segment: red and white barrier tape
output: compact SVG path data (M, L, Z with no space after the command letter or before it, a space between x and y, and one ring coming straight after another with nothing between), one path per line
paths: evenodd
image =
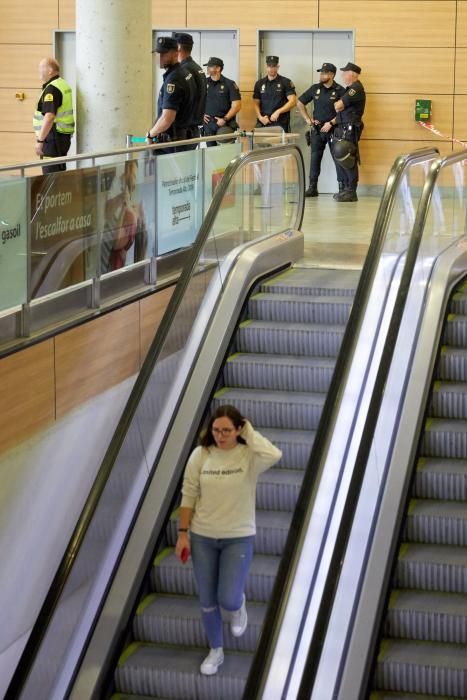
M436 135L446 140L454 142L460 144L463 148L467 148L467 144L464 142L459 140L454 137L447 136L437 129L431 123L427 122L419 121L420 126L430 131Z

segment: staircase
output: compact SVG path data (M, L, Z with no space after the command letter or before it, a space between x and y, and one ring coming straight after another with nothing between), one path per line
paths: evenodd
M211 408L227 403L234 405L265 435L283 451L283 457L277 465L260 476L257 491L257 531L254 557L246 588L249 623L246 633L238 639L231 635L227 619L224 624L225 660L216 676L207 677L200 674L199 667L207 653L207 649L190 561L183 566L174 555L177 513L173 514L167 530L168 547L156 555L150 575L152 593L141 602L133 623L134 642L122 654L115 673L116 700L169 699L237 700L241 698L260 633L293 513L350 310L360 272L294 268L263 283L249 299L247 319L239 325L234 342L235 350L226 362L223 371L224 387L215 394Z

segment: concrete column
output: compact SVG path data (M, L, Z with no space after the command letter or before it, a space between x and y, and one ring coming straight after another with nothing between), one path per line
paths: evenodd
M153 104L152 47L152 23L151 0L137 0L133 3L126 0L76 0L76 86L77 122L76 135L78 153L92 152L125 147L125 134L143 135L152 125Z

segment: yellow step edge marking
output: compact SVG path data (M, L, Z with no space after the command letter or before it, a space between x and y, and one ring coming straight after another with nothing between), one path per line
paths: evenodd
M166 547L156 556L153 562L153 566L156 566L160 564L163 560L164 559L174 551L174 548L170 547Z
M223 387L223 388L219 390L214 394L214 398L218 398L222 396L226 393L232 389L229 387Z
M388 606L388 608L394 607L401 593L397 590L392 590L389 601Z
M378 655L378 661L383 661L388 652L389 642L385 640L381 642L380 649Z
M248 319L248 320L241 322L239 325L240 328L243 328L253 323L253 321L252 319Z
M402 544L401 544L398 555L398 560L399 560L403 559L406 555L408 551L409 547L409 545L408 543L404 543Z
M441 355L443 355L447 354L448 351L448 347L446 346L442 346L440 352Z
M422 457L423 458L419 458L417 462L416 469L419 470L423 469L426 463L426 459Z
M137 615L141 615L147 608L150 605L154 602L158 595L154 594L149 594L151 595L146 596L137 608L136 613Z
M432 418L428 418L426 421L425 426L425 431L429 430L431 428L433 421L433 419Z
M170 521L172 522L178 520L179 517L180 507L178 507L171 513L170 517Z
M235 353L234 353L227 358L226 362L230 362L232 361L236 358L244 354L245 353L237 352Z
M409 504L408 510L408 514L411 515L415 509L418 503L418 500L416 499L412 499Z
M450 313L449 315L448 313L447 319L448 321L452 321L455 320L457 315L452 313Z
M132 655L142 646L142 642L134 642L130 644L130 646L126 648L120 657L118 662L118 666L122 666L128 659L131 655Z
M439 391L442 385L442 383L440 380L436 380L433 384L433 387L434 391Z

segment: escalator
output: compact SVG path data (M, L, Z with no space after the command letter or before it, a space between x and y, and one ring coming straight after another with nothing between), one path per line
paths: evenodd
M439 355L413 479L410 499L394 570L393 584L386 612L373 681L371 700L467 698L467 286L463 281L452 296L443 332L442 345Z
M225 621L225 660L216 677L202 677L198 668L207 652L190 561L184 566L176 559L173 549L176 537L176 511L172 517L166 531L166 545L155 557L149 578L150 591L141 601L132 625L133 643L122 652L115 674L116 699L141 697L162 698L223 698L227 700L241 698L257 643L304 473L352 303L359 276L359 271L313 269L296 267L262 283L248 299L246 316L237 329L229 354L222 371L221 382L211 402L212 409L226 403L234 405L265 435L283 451L280 464L261 475L257 490L257 531L254 558L246 588L249 622L246 633L239 639L233 638Z

